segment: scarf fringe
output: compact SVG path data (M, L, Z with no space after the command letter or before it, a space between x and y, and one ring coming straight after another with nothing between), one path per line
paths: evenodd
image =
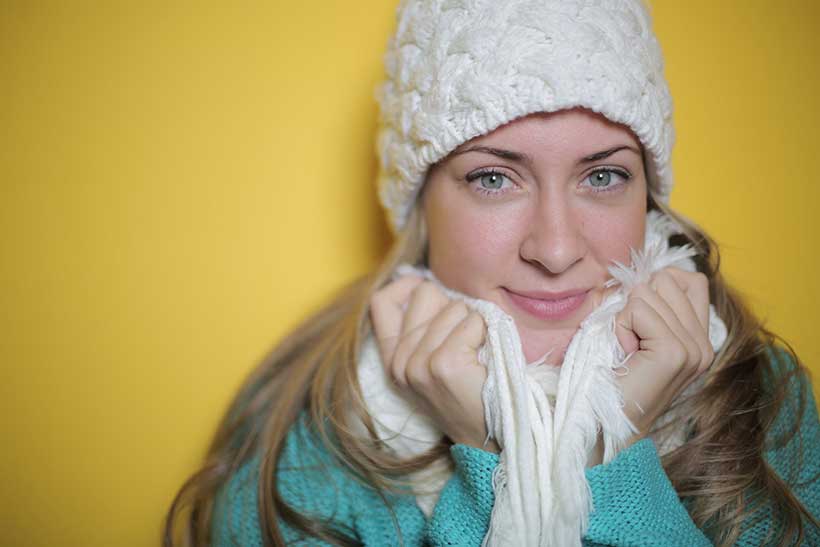
M653 210L648 213L644 249L630 252L631 266L616 263L609 271L613 278L606 285L616 288L582 323L568 346L561 368L538 363L527 365L514 320L495 305L442 288L449 297L461 300L482 315L487 326L487 338L477 357L489 372L482 391L488 437L494 438L502 449L492 480L495 498L489 530L481 545L492 547L528 545L551 546L580 546L593 507L591 492L584 474L587 462L600 434L604 445L603 463L611 461L637 430L624 413L624 401L615 378L628 360L615 335L615 316L624 308L630 290L659 270L671 266L694 272L694 250L689 246L669 248L669 236L680 231L675 222ZM358 372L363 395L380 439L397 455L407 457L419 455L438 443L442 436L430 419L415 413L388 379L372 336L364 344ZM451 471L447 465L435 465L412 476L419 506L429 516ZM716 352L726 339L726 327L710 305L710 340ZM658 444L664 454L685 442L683 425ZM430 271L402 265L396 275L413 274L436 280ZM678 418L668 413L661 418L667 423ZM700 388L697 380L685 393Z

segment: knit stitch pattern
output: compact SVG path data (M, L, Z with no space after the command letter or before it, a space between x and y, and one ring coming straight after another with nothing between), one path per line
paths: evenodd
M618 456L607 466L596 466L586 474L593 492L596 518L592 519L586 535L587 542L593 545L636 545L666 547L674 545L693 547L712 545L689 518L661 465L654 444L647 438L633 445L629 457Z
M483 450L456 444L451 450L455 471L444 488L429 521L417 505L413 494L387 496L388 503L395 513L395 522L388 507L375 491L352 478L331 456L304 421L300 419L289 432L277 472L280 492L286 502L317 519L330 523L369 546L399 545L399 532L405 546L479 546L486 534L493 503L492 474L499 457ZM645 438L619 453L611 462L588 469L586 475L591 488L594 508L583 544L587 546L694 547L711 544L690 518L663 470L653 441ZM810 385L803 381L793 381L790 386L791 396L779 415L770 435L773 445L766 455L770 464L815 517L820 517L820 427ZM262 547L257 505L259 461L254 457L241 467L219 493L213 523L213 546ZM767 506L761 506L759 519L749 522L736 545L746 547L764 544L772 524ZM327 545L313 538L304 538L283 522L284 539L288 545ZM820 545L820 531L807 523L803 545ZM777 437L795 425L799 426L797 434L786 444L777 447ZM801 392L806 399L802 422L796 424L797 401Z
M451 454L455 463L456 472L445 488L432 516L428 532L429 542L434 545L479 545L488 529L494 501L492 482L493 473L498 463L498 458L495 454L463 445L456 445L451 448Z
M386 79L377 94L381 109L378 148L380 158L379 195L395 230L403 228L428 168L463 143L515 119L535 112L553 112L572 107L585 107L633 130L648 153L647 176L657 198L666 202L672 186L670 155L674 139L671 96L663 74L663 58L642 1L636 0L405 0L398 9L396 31L385 54Z
M628 294L637 284L647 281L653 272L671 266L694 271L693 248L669 246L670 236L679 230L673 221L656 211L647 213L644 247L631 253L630 267L621 263L609 269L618 288L586 317L570 342L560 367L532 365L525 360L514 319L492 303L468 297L440 285L448 298L464 301L468 307L480 313L487 327L484 346L478 351L478 360L488 368L482 394L487 431L503 450L493 477L495 500L489 529L483 543L485 547L517 547L521 545L580 547L591 507L591 493L585 477L585 463L599 436L603 439L603 462L608 462L636 431L623 412L623 401L614 370L627 358L615 335L615 316L627 302ZM442 432L403 397L385 371L374 338L364 340L359 361L359 384L378 439L395 455L406 458L425 453L444 436ZM725 339L725 325L710 308L710 339L716 353ZM421 477L412 477L413 483L428 491L440 492L449 476L435 475L435 485ZM684 429L678 426L662 445L671 451L685 440ZM421 275L438 282L429 270L399 266L397 275ZM426 495L420 508L430 515L436 501Z

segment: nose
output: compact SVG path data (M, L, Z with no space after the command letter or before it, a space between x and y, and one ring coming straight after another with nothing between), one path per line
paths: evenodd
M529 227L520 247L520 255L523 260L535 264L552 274L559 274L565 272L582 259L588 251L583 233L583 221L571 205L567 197L554 195L544 196L533 210Z

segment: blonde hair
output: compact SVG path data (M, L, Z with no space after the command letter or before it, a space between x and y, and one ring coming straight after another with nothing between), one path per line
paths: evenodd
M277 492L276 469L286 436L297 417L306 411L310 423L331 454L354 477L383 492L393 489L403 474L423 468L448 451L444 443L420 457L405 462L383 452L376 441L372 421L363 404L356 373L359 348L371 329L368 315L370 296L388 280L398 263L425 264L426 233L419 205L414 208L407 225L377 270L346 288L325 308L303 323L263 360L244 383L217 430L202 468L183 485L167 513L164 534L165 547L208 545L216 493L246 460L259 454L258 511L264 545L283 545L280 522L285 522L309 535L335 545L357 545L356 540L329 524L312 520L287 505ZM702 390L685 403L692 405L690 441L661 460L680 497L689 499L687 507L693 520L719 545L732 545L756 516L757 501L768 500L778 527L771 527L780 546L803 538L803 520L818 524L765 460L763 451L789 442L794 436L806 406L802 390L794 401L788 387L792 380L806 382L804 370L787 344L793 365L786 370L770 348L777 340L753 316L720 274L717 246L701 229L650 197L648 205L662 210L685 227L681 239L698 248L698 268L710 279L710 298L728 328L728 339L715 359L711 374ZM775 438L769 436L774 419L787 400L796 404L795 427ZM351 432L350 413L337 409L349 409L370 429L371 439L362 439Z

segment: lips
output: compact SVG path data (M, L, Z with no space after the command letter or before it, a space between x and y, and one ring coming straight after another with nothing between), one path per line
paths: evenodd
M505 288L505 292L512 303L521 310L541 320L558 321L565 319L582 306L591 289L578 289L560 292L532 291L515 291Z

